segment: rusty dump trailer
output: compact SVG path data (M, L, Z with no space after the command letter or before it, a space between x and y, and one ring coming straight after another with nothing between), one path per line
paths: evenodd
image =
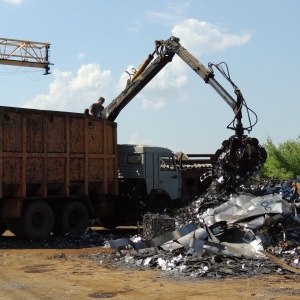
M1 234L7 227L17 235L31 238L51 234L63 234L88 227L91 219L109 218L111 211L108 195L113 196L118 194L117 159L117 126L115 122L88 117L85 114L6 107L0 107L0 212Z

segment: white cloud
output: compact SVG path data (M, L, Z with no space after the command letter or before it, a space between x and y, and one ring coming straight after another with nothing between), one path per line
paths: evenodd
M138 134L137 133L133 133L131 136L129 141L127 142L130 144L138 144Z
M178 16L171 14L167 13L153 12L148 12L147 15L148 19L152 22L161 23L165 23L170 25L174 25L177 21L178 23Z
M165 2L166 9L166 13L153 11L150 11L146 13L146 17L150 22L157 23L162 23L173 26L177 23L181 21L184 17L183 17L187 11L190 7L191 1L177 2L179 1L170 1L166 3Z
M222 28L204 21L200 21L195 19L187 19L173 27L172 31L173 35L180 38L180 42L188 51L192 53L196 56L200 56L206 53L211 53L224 51L228 48L232 47L241 46L249 41L251 37L251 33L247 32L241 33L241 35L227 33L225 29Z
M138 33L142 31L143 27L143 23L138 20L134 20L132 25L130 25L126 27L127 31L131 32L132 33Z
M221 52L231 47L241 46L249 41L251 37L251 33L231 34L222 28L206 22L193 19L188 19L173 27L172 31L173 35L180 38L181 37L180 43L193 55L201 61L200 57L205 53ZM170 63L158 73L143 91L142 109L161 109L167 106L170 100L185 101L189 99L187 90L188 84L188 78L193 75L190 68L176 55L175 55L171 63ZM128 79L126 75L121 78L124 89L126 83L125 78Z
M147 99L143 99L142 104L142 109L148 109L150 108L155 110L162 109L165 105L165 101L161 100L155 101L151 101Z
M173 35L180 38L180 43L193 55L200 60L200 56L206 53L220 52L232 47L240 46L248 42L251 37L251 33L231 34L224 29L213 24L207 22L194 19L186 19L173 27L172 31ZM153 101L151 95L161 98L162 91L167 90L170 94L170 90L182 95L181 99L187 99L184 95L184 89L187 85L190 71L188 66L177 56L175 55L171 63L170 63L157 74L148 84L143 94L146 98L151 100L143 100L142 109L153 108L151 109L163 107L166 103L164 102ZM121 91L125 89L129 76L124 71L116 88ZM168 15L151 12L152 16L156 15L164 19L168 19ZM132 73L133 66L131 64L127 69L128 73ZM177 7L178 12L184 11L185 7Z
M173 61L168 67L161 70L147 85L142 92L143 98L141 102L141 109L144 110L150 109L155 110L163 109L166 105L166 101L161 99L168 99L172 98L172 92L176 93L177 97L181 93L181 89L184 88L188 80L187 76L182 73L183 66L181 62L178 57L174 57ZM125 72L121 75L119 80L114 90L120 93L126 89L127 81L130 77L128 73L131 74L131 78L134 73L133 69L137 69L139 68L132 65L130 65ZM164 90L168 93L168 98L163 94ZM182 95L181 100L187 98ZM135 97L141 97L141 94L139 94Z
M174 57L172 62L165 68L160 71L154 80L149 83L149 88L152 89L157 89L164 90L172 88L179 89L183 88L186 84L188 80L188 78L186 74L184 74L184 67L182 63L178 57Z
M102 71L99 65L95 64L88 64L80 67L75 75L67 71L64 72L57 69L53 71L53 81L49 86L49 90L48 94L41 94L30 100L25 103L24 107L32 108L81 112L86 108L101 95L108 99L111 94L114 98L126 88L127 80L131 77L124 71L114 89L111 85L111 72L107 70ZM204 53L208 53L222 51L230 47L240 46L249 41L251 37L251 33L244 33L240 35L227 33L226 30L206 22L193 19L189 19L180 23L173 27L172 32L175 36L182 37L181 43L190 52L198 58ZM155 110L161 109L167 106L170 101L186 101L188 98L187 88L191 70L176 54L172 61L154 77L143 91L143 97L140 102L140 109L144 110L148 109ZM132 74L134 66L130 65L126 70ZM85 53L81 53L78 57L83 57ZM136 96L141 98L141 93Z
M103 71L100 70L100 66L96 64L90 64L88 65L82 65L77 72L76 76L67 71L63 72L57 69L56 68L53 72L54 81L49 85L49 94L41 94L26 102L22 107L31 108L53 110L59 110L78 112L82 112L101 95L105 97L109 90L109 85L111 77L111 73L107 70Z
M140 139L138 133L134 132L131 136L128 142L128 144L133 144L148 145L152 144L151 140Z
M179 58L175 56L172 61L167 68L163 68L153 79L153 80L149 82L147 86L147 90L158 90L156 89L164 90L172 88L179 89L185 86L187 82L188 78L183 72L184 67L182 63ZM138 67L133 67L135 66L131 65L125 70L129 73L124 72L121 76L116 86L117 90L121 91L125 89L127 81L130 77L129 74L133 75L134 73L133 69L138 69Z
M85 58L86 57L85 53L81 52L80 54L79 52L78 58L81 59Z
M129 74L133 75L133 71L131 70L135 67L133 65L129 65L125 72L122 73L118 82L115 89L118 91L123 91L126 87L127 80L130 79L130 75ZM126 73L127 72L129 73Z
M22 3L24 1L22 0L5 0L3 1L7 2L11 4L18 5Z
M166 4L167 8L169 11L173 11L174 14L178 15L182 15L190 8L191 2L192 1L185 1L181 2L177 2L171 1L173 2L167 2Z

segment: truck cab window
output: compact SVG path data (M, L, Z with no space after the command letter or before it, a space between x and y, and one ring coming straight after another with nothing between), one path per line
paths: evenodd
M174 157L172 156L161 156L160 159L160 170L163 171L173 171L177 168L175 168L175 164Z
M142 158L140 154L129 154L127 157L127 164L132 165L140 165L142 161Z

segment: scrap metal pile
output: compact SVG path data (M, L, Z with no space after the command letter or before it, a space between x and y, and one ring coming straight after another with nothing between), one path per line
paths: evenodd
M267 151L260 145L258 140L249 136L241 134L239 135L233 135L228 139L223 141L222 147L217 150L215 154L216 163L213 168L211 173L212 179L212 183L210 189L211 193L224 191L234 191L239 186L251 178L255 177L260 169L264 164L267 158ZM239 129L243 132L244 129Z
M143 235L138 235L131 238L123 238L110 241L110 246L117 250L112 257L115 263L127 263L127 267L142 268L156 268L167 271L168 274L193 277L201 277L205 276L216 278L232 276L247 277L257 274L263 274L276 272L282 274L286 272L300 273L300 202L293 194L291 182L282 182L269 181L257 184L239 187L239 191L233 194L220 193L216 196L208 193L194 201L189 205L171 214L162 215L152 214L145 215Z

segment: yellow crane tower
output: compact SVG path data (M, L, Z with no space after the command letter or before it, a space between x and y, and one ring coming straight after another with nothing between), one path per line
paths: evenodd
M48 43L35 42L31 41L12 39L4 38L0 38L0 64L29 67L42 68L46 69L44 75L50 74L49 72L51 63L49 61L49 54L50 44Z

